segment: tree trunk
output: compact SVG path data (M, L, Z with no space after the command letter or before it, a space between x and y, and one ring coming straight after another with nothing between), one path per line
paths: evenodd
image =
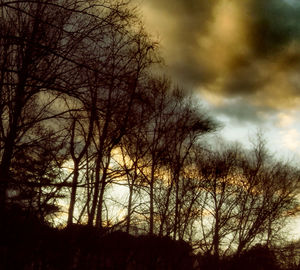
M101 180L101 187L99 196L97 213L96 220L96 227L101 228L103 223L102 221L102 217L103 205L105 189L107 184L106 178L107 180L107 172L110 162L110 157L109 155L107 162L107 163L103 171L103 174Z
M179 217L180 213L179 208L180 203L179 198L179 173L177 168L176 171L174 174L174 180L173 180L175 183L175 197L176 195L175 202L175 209L174 226L174 230L173 239L176 240L178 227L179 225L180 218Z
M179 190L178 183L176 180L176 188L175 190L176 194L175 205L175 209L174 226L173 239L176 240L178 224L179 222Z
M79 173L79 165L77 161L75 162L74 163L74 171L72 185L70 200L69 208L68 213L67 227L73 224L73 218L75 205L76 199L77 188Z
M220 243L219 234L219 223L218 218L216 218L216 222L214 235L213 240L213 249L214 255L216 258L217 260L219 257L219 241Z
M188 226L190 217L192 210L194 204L196 200L196 197L193 197L188 208L184 221L183 229L180 235L179 234L179 239L183 239L184 236Z
M152 235L153 235L154 227L154 169L155 167L153 161L152 164L151 173L150 186L150 190L149 194L150 198L150 208L149 227L149 234Z
M167 196L165 205L163 213L161 218L161 222L159 232L159 236L163 236L163 227L165 223L167 216L167 210L168 212L170 198L171 192L173 188L173 181L171 181L170 186L169 185Z
M96 227L98 228L102 228L103 225L102 216L103 209L104 195L106 184L107 184L105 180L102 180L100 192L99 197L97 213L96 222Z
M18 125L19 119L21 115L23 106L24 106L23 102L23 98L25 85L25 79L20 78L22 84L18 86L16 99L16 103L13 109L13 116L12 123L9 128L9 133L6 140L0 166L0 214L5 211L6 205L6 197L7 189L9 181L9 172L13 155L13 153L18 131Z
M100 164L102 159L99 154L96 161L95 176L95 181L93 197L91 209L90 214L88 218L88 226L93 226L94 221L95 217L96 209L98 202L99 193L100 179L100 169L101 165Z
M127 217L126 232L129 233L130 233L131 217L132 202L133 192L133 185L135 184L131 183L129 187L129 196L127 210Z
M9 136L8 139L7 143L5 145L4 151L0 166L0 214L2 214L6 207L6 197L7 189L9 181L9 172L12 156L13 154L14 136Z

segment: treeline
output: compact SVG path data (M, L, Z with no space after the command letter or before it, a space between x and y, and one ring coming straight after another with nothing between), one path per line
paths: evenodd
M193 97L188 95L163 76L159 76L161 59L158 52L158 45L146 32L132 5L126 1L87 0L50 0L16 1L0 0L0 213L2 220L12 208L19 207L29 216L33 215L43 221L57 222L65 210L67 216L66 225L85 224L99 228L121 229L129 233L145 233L187 241L197 250L217 258L231 254L240 254L258 243L269 246L278 243L284 222L299 212L299 170L285 162L275 160L267 151L263 138L259 135L251 149L244 149L238 145L221 144L211 147L207 135L217 130L220 125L203 111ZM109 192L117 192L119 186L127 187L127 199L118 205L122 212L117 219L113 217L118 214L110 209Z
M174 241L167 237L162 237L145 235L133 236L121 231L109 232L105 232L95 228L85 226L75 225L62 229L51 228L41 224L34 219L28 220L18 217L18 219L14 218L9 227L7 227L5 232L1 229L0 234L1 238L0 243L0 269L30 269L77 270L88 269L86 270L107 269L123 270L136 269L174 269L191 270L196 259L192 252L191 247L183 241Z
M49 227L49 225L43 224L34 216L29 219L24 212L18 212L14 211L14 215L4 221L8 224L4 227L0 223L0 269L53 269L57 270L80 269L94 270L98 269L133 270L155 269L160 270L172 269L185 270L200 270L204 269L221 270L237 270L242 268L246 270L258 269L269 270L300 270L299 258L300 242L295 242L287 246L270 247L257 244L238 255L225 256L217 260L213 254L194 253L191 245L181 240L174 240L166 236L161 237L156 235L140 235L136 236L120 231L111 231L83 225L74 225L59 229Z

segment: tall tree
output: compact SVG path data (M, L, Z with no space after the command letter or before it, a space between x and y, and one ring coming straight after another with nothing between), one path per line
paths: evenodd
M50 1L46 0L24 1L13 1L1 0L0 5L1 20L0 41L1 50L0 61L0 113L1 117L0 126L0 140L1 144L0 153L0 205L1 209L5 208L7 187L11 179L11 165L17 147L25 146L27 138L36 125L61 116L68 110L60 101L68 97L76 98L82 101L86 92L85 84L87 80L80 72L88 70L97 73L101 67L97 64L92 51L96 51L103 40L103 29L115 22L124 20L122 8L126 3L121 2L109 3L105 1L82 1L76 0ZM57 128L57 125L50 124L47 129ZM44 98L52 96L51 100ZM56 110L49 110L56 107Z
M131 29L125 24L116 31L111 31L106 40L108 51L106 54L107 59L104 71L105 84L98 89L101 93L98 98L97 109L99 111L94 138L94 146L96 150L95 164L95 186L89 218L89 224L93 224L96 214L96 226L102 226L102 213L104 192L109 181L107 175L110 164L112 150L117 147L123 136L138 123L136 121L136 112L143 103L141 97L144 91L143 87L149 66L158 60L154 53L155 43L152 42L139 24L132 22ZM132 29L136 26L138 30Z
M26 139L24 139L35 125L48 118L54 117L51 115L47 115L48 105L43 103L40 94L47 91L54 93L57 88L57 83L58 77L74 45L75 41L68 38L72 34L67 32L64 28L70 16L70 12L66 11L65 7L66 3L60 2L61 6L45 1L3 1L0 2L1 24L0 29L0 44L1 48L0 65L1 72L0 79L0 113L1 117L0 124L1 130L0 139L1 143L0 164L0 207L5 209L7 187L11 179L10 171L12 162L17 147L26 146Z
M183 92L176 89L173 95L174 97L175 109L173 113L169 118L170 124L168 128L168 139L169 137L167 153L168 151L168 162L171 172L172 181L171 185L173 185L175 189L175 206L174 221L173 236L176 240L179 229L181 218L181 208L185 200L184 195L186 191L185 186L187 178L185 178L183 174L187 159L193 146L195 145L202 135L207 134L215 130L217 126L209 117L201 112L199 105L193 104L192 98L188 96L184 97Z

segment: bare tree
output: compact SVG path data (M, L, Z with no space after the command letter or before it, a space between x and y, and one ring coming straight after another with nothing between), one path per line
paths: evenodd
M187 159L193 146L195 145L202 135L206 134L216 129L217 125L206 115L201 112L199 105L193 104L191 97L184 97L183 93L176 89L174 96L175 108L176 108L173 113L169 118L170 124L168 127L168 160L171 172L172 181L171 185L174 185L175 191L175 204L174 223L173 236L176 240L180 226L181 218L181 207L183 206L187 189L186 188L189 184L186 177L183 174Z
M291 166L281 161L275 161L268 153L264 142L260 136L250 152L239 147L225 147L211 151L206 154L200 151L196 162L198 169L199 187L203 190L199 194L198 201L200 209L198 220L201 229L200 233L199 248L214 255L217 259L228 253L234 253L238 255L252 247L256 243L270 245L282 229L285 220L296 211L298 204L297 200L299 171Z
M99 94L97 102L98 117L95 126L95 130L93 144L96 151L95 164L95 175L94 190L89 219L89 225L93 224L96 215L96 226L102 227L102 209L106 185L111 181L107 178L111 159L111 151L116 148L124 135L137 124L135 117L135 112L142 102L141 97L144 90L142 86L146 76L148 67L157 61L154 53L155 44L149 39L147 35L138 23L132 22L131 29L127 27L127 23L122 22L124 26L120 26L117 32L112 28L106 40L107 50L105 54L106 59L104 69L101 75L105 83L98 88ZM139 30L133 30L135 26Z
M240 197L237 205L238 210L237 251L239 253L250 245L259 238L267 244L269 244L274 236L283 228L284 221L298 208L297 196L299 188L299 171L295 168L281 161L274 160L267 151L265 143L262 137L258 136L257 142L254 145L252 151L242 159L241 170L242 168L241 189ZM280 224L278 228L278 221Z
M201 236L200 247L207 252L211 252L217 260L219 259L221 248L230 247L230 238L227 243L223 241L231 234L233 229L231 220L235 215L235 209L238 198L237 195L239 189L238 180L238 172L237 163L239 156L239 147L223 147L216 151L200 151L195 157L199 175L199 184L202 191L199 195L198 201L201 208L199 219Z
M149 146L145 142L144 134L141 131L141 129L147 120L149 116L149 110L146 106L145 109L142 109L139 115L136 115L137 119L139 123L136 127L131 129L129 133L124 136L120 148L122 159L119 165L124 171L128 188L128 192L127 215L126 230L129 234L130 230L132 217L135 208L134 203L134 195L135 191L139 191L141 189L141 185L143 185L143 177L140 172L140 170L143 170L143 159L147 154L149 150Z
M48 91L49 92L55 93L58 87L58 78L62 71L65 62L69 61L69 57L76 42L69 38L71 34L64 30L71 13L65 9L66 2L52 3L45 1L1 1L0 5L1 21L0 40L1 52L0 67L1 71L0 80L0 111L1 117L0 126L1 132L0 136L1 146L0 177L0 202L1 208L5 208L7 187L11 179L10 171L12 161L15 155L16 147L26 146L26 137L28 140L28 134L35 125L42 122L47 119L54 118L54 115L48 114L49 104L44 104L40 94Z

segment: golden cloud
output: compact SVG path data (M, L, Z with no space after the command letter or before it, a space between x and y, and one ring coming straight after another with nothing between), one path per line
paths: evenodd
M165 59L170 71L177 83L200 91L205 99L213 105L218 106L226 106L226 100L237 100L246 104L269 112L284 109L294 108L300 106L300 80L298 74L300 67L300 15L300 6L292 6L280 0L270 0L266 1L256 0L223 0L207 1L193 0L189 1L179 0L175 3L170 0L149 0L142 5L149 30L159 34ZM258 114L263 112L248 109L250 119L253 112Z

